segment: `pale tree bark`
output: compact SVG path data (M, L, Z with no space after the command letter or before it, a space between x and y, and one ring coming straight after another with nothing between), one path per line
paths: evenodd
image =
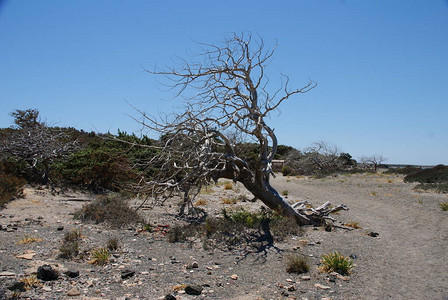
M274 175L272 169L272 161L277 149L277 138L273 129L265 121L271 113L292 96L308 92L317 85L311 81L299 89L289 88L289 77L282 75L281 87L272 92L268 88L268 81L265 74L266 68L276 49L268 49L261 38L255 38L250 34L234 34L221 44L201 44L203 52L198 57L201 61L192 63L180 59L178 67L148 70L149 73L162 76L167 80L166 85L185 100L185 108L182 112L158 117L151 116L140 110L142 117L139 121L146 128L157 132L162 136L158 154L147 164L156 170L153 178L145 183L152 193L165 199L174 191L182 191L184 195L183 210L204 184L224 178L242 183L248 191L270 208L286 216L295 218L299 224L318 224L323 222L331 211L326 208L319 211L304 210L301 206L295 208L286 202L270 184L270 176ZM238 152L236 145L238 141L259 143L259 152L255 166L251 166ZM347 209L344 205L338 209Z

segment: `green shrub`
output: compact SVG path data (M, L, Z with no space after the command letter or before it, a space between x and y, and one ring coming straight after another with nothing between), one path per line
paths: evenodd
M337 252L331 253L327 255L322 255L321 261L322 267L320 268L324 271L329 272L336 272L342 275L345 275L350 274L351 269L353 268L353 264L351 260L348 258L342 255L341 253L336 251Z
M301 255L294 254L286 257L287 263L286 267L286 271L289 273L296 273L300 274L305 273L309 271L309 267L307 258L305 256Z
M119 196L107 195L105 196L100 196L91 202L83 206L80 210L76 211L74 217L82 221L91 221L97 224L102 223L106 223L113 228L121 228L121 227L142 222L142 219L135 210L129 207L127 202Z
M125 156L122 150L111 148L101 147L103 148L89 148L81 150L73 154L63 162L54 166L54 173L58 173L61 181L71 184L87 188L95 192L103 192L104 190L115 191L119 191L128 183L137 178L137 172L133 170L132 165L128 157Z

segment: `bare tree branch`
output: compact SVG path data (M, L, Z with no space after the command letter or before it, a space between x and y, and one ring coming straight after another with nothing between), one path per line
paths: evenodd
M181 209L181 214L202 185L225 178L241 183L256 197L269 207L295 219L301 224L314 224L322 222L324 218L318 213L313 214L291 207L270 184L270 177L273 173L272 162L277 149L277 139L273 129L265 123L265 118L282 103L294 95L308 92L315 87L316 83L311 81L301 88L291 89L289 77L283 75L284 81L279 89L271 97L268 91L268 80L266 76L266 68L275 51L275 47L270 50L265 48L263 38L254 39L251 34L233 34L221 44L201 44L203 51L198 57L201 61L191 62L180 59L177 68L145 70L152 74L164 77L167 81L166 85L174 91L176 96L182 96L186 103L184 111L173 114L165 118L154 118L139 110L138 111L143 117L141 123L144 127L161 134L161 143L158 154L149 163L158 170L156 176L145 183L155 195L165 195L171 191L184 192L184 202ZM240 134L244 140L254 140L260 145L256 166L252 166L238 153L234 137L235 133Z

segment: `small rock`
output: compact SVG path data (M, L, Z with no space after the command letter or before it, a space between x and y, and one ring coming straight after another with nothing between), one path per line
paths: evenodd
M349 257L353 259L357 259L357 255L355 254L351 254Z
M350 279L350 277L348 276L344 276L340 274L337 274L337 278L342 280L345 281L349 281Z
M43 285L42 290L48 292L52 291L52 288L49 286L44 286Z
M69 296L78 296L80 295L80 291L78 289L74 288L73 288L71 289L67 292L68 297Z
M185 293L191 295L200 295L202 292L203 288L201 286L197 285L187 285L185 288Z
M131 277L135 275L135 271L127 270L123 270L121 273L121 277L122 279L126 279Z
M330 273L328 278L329 282L335 282L338 274L339 273L333 272L331 273Z
M332 287L326 286L318 283L317 282L314 286L320 289L327 290L331 288Z
M375 232L371 231L373 232L368 233L369 236L374 237L378 237L379 235L379 233Z
M296 290L295 286L291 285L292 286L288 286L287 289L287 290L291 292Z
M9 286L8 289L14 292L24 292L26 291L25 287L25 283L20 281L16 281L12 283L13 284Z
M74 270L70 269L71 270L67 270L65 273L65 275L66 275L71 278L75 278L79 276L79 272L78 270Z
M305 280L311 280L311 277L307 275L304 275L300 277L302 278L300 279Z
M4 276L6 277L13 276L17 275L15 273L7 271L2 271L4 272L0 272L0 276Z
M63 231L64 230L64 226L58 226L57 229L57 231Z
M46 281L57 280L58 278L58 273L49 265L43 265L37 269L37 278Z
M233 280L238 280L238 275L234 274L229 277Z
M165 296L164 299L165 300L176 300L177 298L173 295L171 294L169 294Z
M186 265L186 269L189 269L198 268L199 266L197 262L191 262L193 263L188 263L190 264Z
M20 258L28 260L32 260L35 255L36 255L35 251L31 250L26 250L24 254L18 255L17 254L16 258Z

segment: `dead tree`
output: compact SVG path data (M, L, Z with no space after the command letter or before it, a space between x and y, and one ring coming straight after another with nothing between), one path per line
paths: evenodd
M77 141L72 139L68 134L67 130L48 126L48 125L38 119L39 112L36 110L29 109L24 111L17 110L11 114L15 119L16 128L8 128L0 137L0 158L5 159L11 159L17 162L23 162L26 169L30 171L32 177L37 177L42 184L51 184L50 173L51 164L57 159L64 157L78 148Z
M386 158L381 155L375 154L376 155L368 156L364 156L360 158L360 162L364 165L371 165L373 168L373 170L376 174L379 165L381 165L384 161L388 160Z
M202 53L198 56L200 61L192 63L180 59L178 67L162 69L146 70L152 74L164 76L170 89L175 92L176 97L182 96L185 101L185 109L181 112L156 117L148 115L137 109L144 116L140 121L146 129L154 130L162 136L158 154L151 160L149 165L158 170L153 178L146 183L151 189L154 195L166 195L167 192L175 190L183 192L184 196L181 212L189 205L204 184L224 178L239 182L258 199L270 208L286 216L295 218L299 224L321 224L332 212L347 208L343 204L331 209L328 203L313 210L308 209L303 205L294 207L287 203L270 184L270 176L274 175L272 169L272 161L277 149L277 138L273 129L265 121L271 113L292 96L308 92L316 86L315 82L310 81L303 88L295 89L289 88L289 78L283 75L280 88L272 92L268 88L268 80L264 72L276 49L267 49L261 38L253 38L251 34L234 35L219 44L202 44ZM252 168L245 159L238 154L236 146L238 140L259 143L258 160Z

